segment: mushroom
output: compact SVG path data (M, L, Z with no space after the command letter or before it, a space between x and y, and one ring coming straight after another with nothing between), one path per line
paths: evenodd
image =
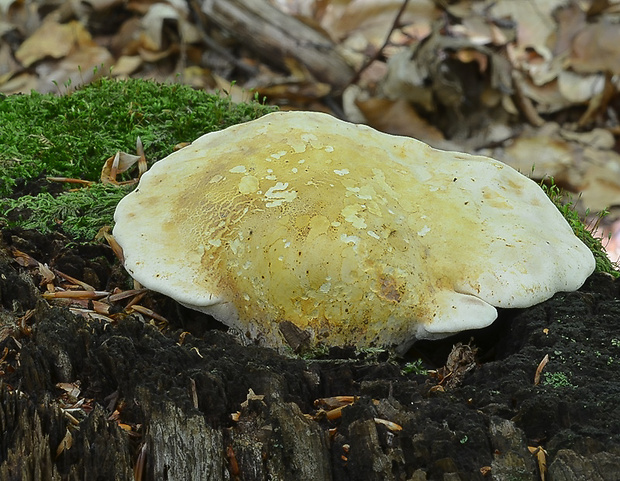
M287 345L280 328L291 323L317 344L408 347L415 339L441 338L464 330L486 327L497 318L497 308L523 308L542 302L557 292L577 290L595 269L594 257L538 185L505 164L487 157L436 150L417 140L381 133L363 125L350 124L320 112L278 112L204 136L155 164L141 179L138 187L117 205L113 235L122 247L127 271L145 287L172 297L185 306L207 313L256 342L275 347Z

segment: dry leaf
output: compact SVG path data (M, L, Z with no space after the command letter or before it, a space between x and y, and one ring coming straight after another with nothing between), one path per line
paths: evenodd
M394 19L402 5L402 0L352 0L348 2L332 2L321 22L321 25L325 31L329 32L334 40L349 38L357 36L360 49L365 50L369 47L376 48L382 44ZM410 0L405 11L401 17L401 24L411 26L410 33L414 28L418 32L419 38L423 38L430 33L430 25L441 14L430 1L423 0Z
M413 137L421 140L435 147L443 146L445 139L441 131L420 117L412 105L403 99L395 100L391 100L383 98L373 98L363 101L357 101L356 104L363 114L367 121L367 124L381 131L388 133Z
M552 14L557 7L564 4L564 0L538 0L535 2L525 2L509 0L496 0L489 9L489 15L493 18L510 18L517 24L517 47L522 51L529 47L538 51L545 49L550 35L554 33L556 28Z
M600 73L596 74L586 75L565 70L558 73L558 87L561 94L569 101L573 103L585 103L594 96L599 94L603 91L605 84L605 75Z
M441 392L458 386L462 381L465 375L477 365L475 359L478 349L468 344L463 344L460 342L453 346L452 350L448 356L445 366L435 371L433 375L438 381L438 385L430 389L430 392Z
M261 98L266 97L273 103L282 103L278 101L285 100L297 104L304 104L324 97L329 94L331 88L328 84L314 81L308 82L304 80L299 82L288 82L275 85L257 87L256 90Z
M600 71L616 74L620 74L620 29L616 23L612 23L604 18L599 23L588 25L574 38L570 60L570 64L575 71L587 73L596 73Z
M546 455L546 451L540 446L536 447L528 446L528 451L536 457L537 465L538 463L539 473L541 481L546 481L547 467Z
M397 432L402 431L403 427L398 424L391 421L380 418L375 417L374 420L376 424L380 424L386 426L388 430L395 432Z
M387 97L394 100L399 99L407 100L420 106L427 111L435 111L435 104L432 91L427 84L427 73L425 68L412 60L412 53L409 49L393 56L388 60L387 65L388 71L382 83L381 88L382 93Z
M140 160L141 156L122 152L118 152L115 156L108 158L105 162L101 174L100 179L102 183L122 184L127 182L120 182L116 180L116 175L120 174L126 171Z
M65 435L61 441L57 449L56 454L57 459L65 450L69 450L72 446L73 440L72 434L68 428Z
M77 400L79 397L81 391L79 383L71 383L63 382L58 384L57 382L56 387L64 391L68 395L70 399ZM74 402L76 401L71 401Z
M4 81L1 85L0 92L4 94L18 94L16 93L26 94L37 88L39 79L36 75L28 73L23 73Z
M39 262L38 265L38 271L42 278L39 284L41 286L49 284L52 284L55 278L55 274L52 271L47 265L48 264L43 264Z
M216 89L228 96L229 96L233 103L248 102L253 98L255 91L256 90L244 88L236 83L231 83L231 81L213 73L213 78L216 83Z
M539 364L536 370L534 378L534 385L538 385L540 382L541 375L544 368L549 361L549 357L547 353Z
M612 262L620 262L620 219L608 225L600 225L593 233L594 236L600 237L609 257Z
M583 29L586 24L586 12L575 2L569 2L556 10L554 15L557 21L557 30L555 34L555 45L553 51L554 55L561 55L569 50L574 37L579 31Z
M483 53L475 49L471 48L465 48L460 50L455 53L455 57L459 60L464 63L477 62L478 66L479 72L482 73L486 72L488 67L489 62L489 58Z
M5 78L5 82L18 68L18 65L13 58L11 51L10 45L7 43L2 43L0 46L0 84L3 83L3 77Z
M15 248L11 246L11 254L14 258L17 263L23 267L38 267L40 263L30 255Z
M92 7L94 11L105 11L123 4L123 0L89 0L88 5Z
M160 51L164 48L165 40L163 36L164 29L163 28L164 22L176 22L178 31L183 42L188 43L198 42L201 38L201 35L197 28L186 20L186 12L181 12L180 9L166 3L156 3L151 6L146 14L142 19L142 26L146 35L149 37L152 50ZM176 6L183 5L182 3Z
M349 405L355 402L357 398L356 396L348 396L342 395L340 396L336 396L325 398L320 398L314 401L314 406L323 409L328 410Z
M581 179L582 182L580 187L581 199L586 207L595 212L599 212L606 208L620 205L620 155L612 151L599 151L600 157L607 157L605 165L588 165Z
M129 76L136 71L142 66L143 62L142 58L138 55L121 55L116 61L112 69L112 74L116 77L120 77L124 78Z
M42 93L56 92L59 86L64 86L73 88L90 83L97 78L107 73L112 65L113 60L112 56L107 49L94 45L85 45L80 47L64 58L59 62L50 64L51 71L43 75L42 68L37 69L41 74L37 90Z
M34 63L47 57L59 59L66 56L79 46L94 45L90 34L80 22L74 20L62 25L51 18L45 21L37 31L23 42L14 55L23 66L28 67Z
M498 158L520 172L526 175L531 173L536 178L542 179L547 176L557 178L564 175L566 171L570 166L574 150L571 144L557 137L558 126L554 124L545 124L542 128L532 130L531 134L526 134L516 139L499 154Z
M181 75L182 82L191 86L196 89L203 89L207 90L214 89L217 84L209 69L204 68L197 66L191 66L184 69Z

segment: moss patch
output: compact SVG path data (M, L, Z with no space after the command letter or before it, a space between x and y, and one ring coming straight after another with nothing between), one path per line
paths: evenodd
M603 245L601 237L595 237L592 233L598 226L598 222L609 212L603 211L598 214L596 223L592 226L587 226L581 219L575 207L574 202L570 199L566 201L564 192L557 186L552 177L549 184L541 183L542 188L559 210L572 228L575 234L591 251L595 257L596 265L595 272L600 272L607 273L615 277L620 277L620 272L617 265L610 260ZM589 212L585 214L588 216Z
M46 176L70 177L98 181L104 161L118 151L134 153L138 135L144 144L146 157L151 163L170 154L178 143L191 141L203 134L257 118L274 109L255 102L235 105L229 98L194 90L186 85L164 84L135 79L124 81L102 79L64 96L44 95L34 92L29 95L0 96L0 198L0 223L11 226L17 225L45 232L59 228L77 239L92 239L93 231L111 222L113 207L127 191L101 186L55 195L49 192L65 189L50 185L42 179ZM40 187L34 195L25 195L20 187L37 180Z
M17 199L8 199L2 202L6 210L4 214L10 225L17 226L26 229L34 229L41 233L46 234L54 230L61 230L73 238L83 240L93 240L99 229L105 225L112 225L114 211L117 204L133 187L119 187L107 184L95 184L90 187L66 192L56 195L46 192L42 192L35 196L24 196Z

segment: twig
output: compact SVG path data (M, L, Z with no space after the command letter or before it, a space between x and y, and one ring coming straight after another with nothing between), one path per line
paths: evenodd
M523 85L525 81L522 74L514 68L512 72L513 85L515 93L514 96L517 106L528 122L534 126L539 127L543 125L545 121L538 113L531 99L525 95Z
M365 70L382 55L384 50L389 43L391 35L398 26L400 21L400 19L406 8L410 0L404 0L397 14L382 46L377 50L373 56L369 58L348 82L342 90L358 81Z

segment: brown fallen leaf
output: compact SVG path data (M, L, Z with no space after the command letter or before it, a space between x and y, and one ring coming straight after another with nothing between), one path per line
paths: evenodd
M607 18L603 17L598 23L588 24L574 37L572 44L572 49L570 59L570 66L577 72L592 73L596 73L600 71L616 74L620 74L620 30L617 24L610 22Z
M16 262L23 267L38 267L39 263L38 261L28 254L19 250L12 246L10 248L11 254Z
M15 57L24 67L28 67L36 62L48 57L59 59L65 57L75 50L81 45L94 45L91 35L81 23L74 20L64 24L59 23L54 19L55 15L50 15L34 33L22 43L15 53Z
M536 459L538 465L540 478L541 481L546 481L547 466L546 455L546 451L540 446L536 447L528 446L528 449L532 455L534 455Z
M549 356L550 355L546 354L539 364L536 370L534 378L534 385L538 385L540 382L542 372L544 368L549 361Z
M320 398L314 401L314 406L318 408L327 409L333 409L344 406L352 404L358 398L355 396L348 396L343 395L339 396L335 396L326 398Z
M130 307L130 310L136 311L149 317L155 320L168 324L167 319L150 309L140 305L135 304Z
M353 404L358 398L355 396L342 395L340 396L336 396L325 398L319 398L314 401L314 405L318 410L316 417L324 416L329 420L339 419L342 414L342 409Z
M140 160L140 156L123 152L117 152L114 156L110 157L105 161L100 178L101 182L105 184L113 184L120 185L136 183L138 181L134 179L127 181L117 181L116 176L126 171Z
M321 25L332 37L341 39L350 38L355 40L355 42L344 43L343 47L360 51L366 51L378 49L385 40L390 31L390 27L403 3L403 0L353 0L351 1L336 1L326 2L328 6L321 18ZM421 1L410 1L400 19L400 26L407 26L408 40L413 37L422 38L426 37L430 31L430 26L440 13L431 2ZM393 37L399 32L392 32Z
M402 431L403 427L398 424L391 421L380 418L374 418L374 420L376 424L380 424L386 426L388 430L395 432L397 432Z
M81 392L81 390L79 382L70 383L68 382L61 382L56 384L56 387L60 389L66 393L62 396L65 400L70 399L74 402L78 399Z
M41 75L36 89L41 93L67 93L82 85L86 85L108 73L113 63L113 59L111 53L105 48L94 44L92 45L78 45L75 50L59 61L54 61L44 66L47 68L41 70L48 71L48 73Z
M367 100L359 100L355 103L367 120L368 125L384 132L396 135L402 135L416 138L428 143L433 146L441 145L445 140L443 133L438 129L430 124L419 115L411 104L404 99L392 100L384 98L372 98Z
M127 78L139 69L143 64L142 58L138 55L121 55L116 61L112 69L112 76L120 78Z
M72 446L73 441L73 437L70 430L67 427L65 435L58 446L56 452L56 458L58 458L65 450L69 450Z
M469 371L475 368L476 364L476 356L478 349L470 344L464 344L460 342L454 345L446 361L446 365L434 371L431 375L437 379L438 385L431 388L430 392L441 392L458 386Z

